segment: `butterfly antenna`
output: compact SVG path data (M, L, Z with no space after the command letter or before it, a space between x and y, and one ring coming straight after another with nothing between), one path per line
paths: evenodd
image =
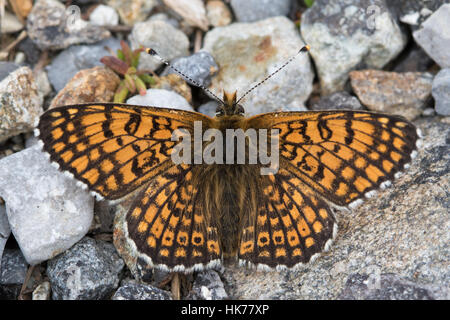
M224 101L217 96L204 86L199 83L173 66L166 60L161 57L154 49L150 48L144 48L145 52L161 61L161 62L173 70L180 75L185 79L186 79L192 83L196 86L202 89L212 96L219 102L225 105Z
M255 85L245 92L243 96L241 96L237 102L238 103L247 95L252 91L258 87L269 79L285 67L292 61L301 53L306 52L310 50L310 46L308 45L306 45L300 49L295 55L290 58L280 67L261 81Z

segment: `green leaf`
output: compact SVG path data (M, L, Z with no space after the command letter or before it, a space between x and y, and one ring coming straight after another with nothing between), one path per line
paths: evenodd
M114 103L123 103L125 100L129 92L123 80L122 80L114 96Z
M125 61L125 57L123 51L121 49L117 49L117 58L118 58L123 61Z
M314 4L314 0L304 0L305 5L309 8Z
M141 74L139 75L138 75L140 79L144 81L146 83L150 85L154 85L156 83L155 79L151 76L147 74Z

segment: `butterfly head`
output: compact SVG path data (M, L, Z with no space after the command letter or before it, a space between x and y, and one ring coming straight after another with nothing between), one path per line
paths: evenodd
M232 92L228 92L224 91L223 96L223 103L217 107L216 112L216 116L233 115L243 115L245 111L244 110L244 109L241 105L237 103L237 93L236 91Z

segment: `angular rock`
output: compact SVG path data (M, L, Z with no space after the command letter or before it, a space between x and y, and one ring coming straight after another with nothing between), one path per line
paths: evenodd
M127 25L133 25L138 22L144 21L148 16L154 7L158 4L157 0L107 0L106 4L116 9L119 15L122 22Z
M337 92L325 97L321 98L318 103L314 104L311 108L313 110L364 110L364 108L361 104L359 100L345 91Z
M359 99L369 110L382 112L401 115L410 120L417 118L430 100L433 77L430 73L398 73L375 70L364 70L362 71L354 71L350 72L351 86Z
M16 249L5 249L3 256L0 260L0 300L16 300L20 292L21 288L26 276L28 265L23 256L20 250Z
M27 67L22 67L12 72L0 82L0 142L4 141L10 137L17 135L21 133L33 130L35 122L43 112L42 105L42 97L39 95L32 70Z
M0 81L4 79L6 77L12 72L17 69L21 66L17 64L12 62L0 61Z
M446 68L439 71L439 72L435 77L433 81L432 88L432 94L435 101L435 109L437 114L445 116L450 116L450 68Z
M385 274L394 274L398 277L413 282L419 287L433 287L433 298L448 300L450 284L448 267L449 255L448 245L450 241L448 207L448 191L450 187L450 126L436 118L419 119L415 124L424 132L423 144L419 149L417 157L403 176L394 182L392 187L386 190L382 190L374 197L350 212L340 211L336 213L339 228L337 236L329 252L320 256L314 263L305 265L300 271L256 272L252 270L235 267L225 268L224 276L228 294L233 299L337 299L346 286L347 281L352 274L368 275L373 279Z
M202 0L163 0L164 4L171 9L181 16L190 26L197 27L204 31L208 31L208 21L206 15L206 11L205 6Z
M407 42L407 37L402 32L394 17L390 12L384 0L351 0L347 1L333 0L329 1L321 0L316 0L313 6L304 12L301 21L301 33L303 38L311 47L310 53L314 59L320 81L322 93L327 94L343 90L348 78L349 71L358 68L369 68L380 69L397 56L403 49Z
M177 74L168 74L170 75L154 78L157 83L150 85L154 89L163 89L176 92L183 97L189 102L187 103L192 103L192 93L191 88L182 77Z
M187 76L186 81L193 85L196 85L188 78L192 79L202 86L207 87L211 84L211 78L216 75L219 70L218 66L214 60L213 56L208 52L202 50L192 55L187 57L176 58L171 62L172 66L179 70ZM179 74L169 67L167 67L161 75L163 76L169 74Z
M236 17L237 21L242 22L253 22L266 19L271 17L282 16L286 16L289 12L291 5L291 0L231 0L230 4Z
M52 296L53 300L93 300L106 299L110 297L119 284L119 275L125 265L117 253L112 244L107 242L85 237L71 248L59 256L49 261L47 267L47 273L52 289Z
M232 15L230 11L223 1L215 0L211 0L206 3L206 12L208 20L210 25L217 27L225 26L230 24L232 20Z
M135 246L130 245L128 239L125 235L126 230L125 227L125 221L126 215L132 202L137 195L135 192L122 202L116 206L114 221L114 225L113 242L116 249L124 261L131 273L134 279L140 282L151 283L153 276L153 268L148 266L144 259L140 258Z
M175 92L162 89L148 89L146 95L138 95L130 97L126 102L128 104L166 108L180 109L183 110L193 111L192 106L187 102L185 98Z
M429 57L423 49L414 43L412 47L401 55L393 70L391 71L398 72L423 72L427 71L434 65L434 61Z
M32 10L27 19L27 29L29 37L35 42L40 49L49 49L51 50L62 49L74 44L83 43L94 43L111 36L110 32L98 26L95 26L81 19L77 11L72 12L68 9L67 13L65 6L57 0L38 0L34 5Z
M449 0L402 0L398 1L389 1L388 4L391 7L397 12L400 21L411 26L412 29L415 30L434 12L442 5Z
M9 224L6 213L6 209L5 205L1 204L0 205L0 262L2 257L5 246L11 232L9 225ZM1 273L1 269L0 267L0 271Z
M199 272L194 282L192 290L189 294L188 299L197 300L223 300L228 299L228 295L224 289L224 285L221 280L217 272L213 270L207 270L209 271Z
M151 285L132 282L129 282L119 287L119 288L116 292L112 298L112 300L172 300L171 293Z
M120 48L120 41L114 38L110 38L91 45L79 45L71 46L57 55L47 67L48 76L54 89L58 92L64 88L64 87L76 73L84 69L88 69L97 66L104 66L100 61L101 58L110 54L105 48L105 46L115 51Z
M92 11L89 17L90 22L94 25L101 25L99 26L108 25L118 25L119 21L119 16L117 12L113 7L100 4Z
M51 291L50 284L48 281L44 281L43 283L39 284L33 292L32 295L32 300L49 300L50 298Z
M20 42L17 46L17 49L24 53L25 53L26 58L26 62L32 66L34 66L38 61L39 60L41 51L40 50L34 42L28 37L25 38L25 39Z
M415 40L426 52L431 58L443 68L447 68L450 67L450 50L448 50L450 46L450 35L448 31L450 28L450 4L443 5L424 22L422 23L421 28L413 33L413 36Z
M216 110L219 105L219 104L217 101L213 100L208 102L207 102L198 107L198 112L205 114L211 117L214 117L216 113Z
M253 23L234 23L225 27L214 28L206 34L203 49L211 53L220 68L218 75L213 78L210 88L217 96L222 97L222 90L233 91L238 89L238 98L243 95L245 91L261 81L271 73L275 71L285 63L287 59L295 55L304 44L299 35L293 22L284 17L275 17ZM241 101L241 103L249 115L281 110L305 110L304 104L312 91L312 83L314 76L308 56L302 53L276 75L254 90Z
M38 92L42 100L46 97L52 92L52 88L50 83L48 77L47 73L43 70L41 69L34 72L35 79Z
M0 285L22 285L25 280L26 275L28 267L28 265L21 252L19 249L5 249L3 256L1 260L0 277Z
M433 288L427 288L427 287L406 279L401 278L394 274L368 275L353 274L349 276L343 291L338 295L338 299L349 300L434 300Z
M134 26L129 38L132 50L139 48L141 46L152 48L158 52L158 54L166 60L171 60L177 57L188 55L189 41L186 35L181 31L177 29L167 22L160 20L152 20L144 22L136 23ZM157 59L156 58L146 54L140 54L139 69L147 69L154 70L163 64Z
M0 160L0 195L6 202L6 211L11 229L28 263L34 265L53 257L69 248L86 234L92 221L94 200L87 191L80 189L74 180L67 177L51 165L45 153L40 150L40 146L34 146L4 158Z
M3 18L0 22L1 22L0 28L1 32L5 34L18 32L19 31L23 29L23 24L18 20L16 16L12 14L5 10Z
M120 83L120 79L115 72L106 67L95 67L90 69L86 69L78 72L56 96L51 103L50 108L67 105L95 102L111 102L113 99L115 91Z

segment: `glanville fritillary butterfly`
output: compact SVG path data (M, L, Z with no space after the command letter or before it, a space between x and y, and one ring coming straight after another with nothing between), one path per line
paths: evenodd
M262 270L292 268L315 259L321 251L328 250L337 232L337 224L330 206L354 207L366 197L373 196L377 188L386 188L414 157L419 134L413 124L402 117L363 111L341 111L277 112L245 117L243 108L236 99L236 94L224 93L224 99L214 118L196 112L121 104L99 103L66 106L50 109L41 116L36 132L45 151L56 166L87 188L100 199L118 200L136 191L136 196L127 214L124 227L126 240L149 266L177 272L190 272L219 265L224 257L237 257L241 265L254 266ZM279 168L275 174L260 175L261 164L211 164L173 163L171 155L177 143L171 139L173 130L182 129L194 135L194 122L201 122L203 132L211 128L224 132L228 129L276 129L279 133ZM147 48L147 53L158 55L152 50ZM298 52L308 51L307 46Z

